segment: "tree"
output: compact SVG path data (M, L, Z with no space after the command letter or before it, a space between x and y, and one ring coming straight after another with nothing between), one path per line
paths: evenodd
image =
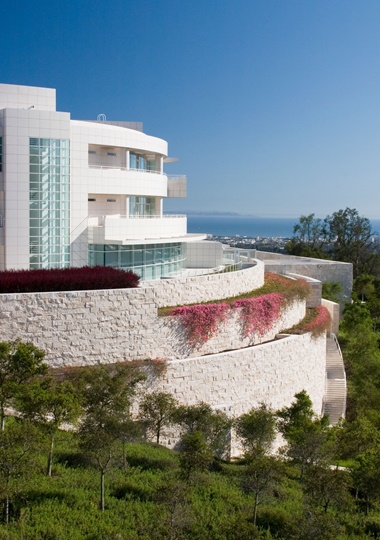
M118 364L111 366L96 366L82 370L78 378L79 384L83 398L84 412L84 417L79 430L81 448L86 451L96 465L100 472L100 510L105 511L105 474L112 463L115 452L115 444L121 435L125 438L125 427L130 421L130 407L137 385L143 378L140 373L127 364Z
M188 482L192 474L196 471L203 471L207 469L213 460L213 453L209 446L204 439L203 435L199 431L194 431L196 432L184 434L181 439L179 446L180 456L180 466L182 475Z
M357 209L348 208L342 209L326 217L323 224L323 231L327 244L326 248L329 255L335 260L352 263L354 270L354 277L368 270L368 266L371 260L371 255L373 251L372 237L373 233L369 219L364 217L360 216Z
M25 384L35 376L46 373L47 367L43 362L45 353L29 342L24 343L19 340L14 341L0 342L0 420L1 430L4 430L5 418L5 409L12 404L17 394L25 388Z
M154 436L158 445L159 443L163 428L172 425L174 422L174 416L178 403L170 393L160 392L154 392L150 394L146 394L140 404L139 416L147 433Z
M26 386L18 401L18 408L24 418L36 423L47 435L49 439L49 450L47 466L47 474L50 478L52 474L53 455L55 438L62 424L67 423L76 423L81 411L79 397L73 386L69 381L57 382L51 377L46 377Z
M307 466L327 463L334 453L335 447L335 431L329 430L327 417L318 418L314 414L312 407L312 402L307 394L304 390L295 395L296 401L293 402L290 407L286 407L277 412L279 430L283 434L287 444L285 451L287 456L300 466L301 474L301 479Z
M32 425L26 425L18 421L14 421L4 430L0 431L0 489L4 498L4 521L8 525L10 516L10 502L14 488L13 483L16 478L26 472L26 467L31 464L32 452L36 445L37 437Z
M199 432L217 457L223 457L227 451L230 441L230 433L232 421L228 418L226 414L220 411L213 411L210 405L200 401L198 404L189 406L179 406L174 416L175 422L179 424L185 433L192 434Z
M328 512L329 508L334 507L341 511L350 506L351 500L349 491L350 483L350 478L347 471L329 466L318 466L311 466L308 470L304 480L304 490L310 500L316 507L320 506L325 514Z
M254 501L253 524L256 525L257 515L257 510L261 497L266 493L273 489L275 484L280 479L282 468L283 468L281 462L272 456L267 456L261 454L252 456L247 467L244 477L243 486L244 491L254 494Z
M360 495L364 498L366 509L366 513L368 514L372 503L375 501L380 499L380 447L369 450L358 456L353 467L351 469L351 474L354 486L358 491Z
M235 429L237 434L241 439L246 453L265 455L270 449L276 436L276 420L274 412L267 408L266 404L261 404L259 408L252 408L249 412L242 415L235 421Z
M323 251L324 238L323 231L323 222L320 218L316 218L314 213L307 216L303 215L299 218L299 222L294 225L293 231L294 237L284 246L288 254L299 256L325 258L326 256Z

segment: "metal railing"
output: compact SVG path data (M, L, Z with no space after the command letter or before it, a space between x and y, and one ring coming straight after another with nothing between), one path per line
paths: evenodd
M168 219L175 218L186 218L186 215L162 214L164 215L132 215L128 216L124 215L105 215L93 216L89 216L89 220L94 220L98 219L100 221L104 222L105 218L112 218L116 220L123 219L130 219L128 220L137 219L163 219L170 218Z
M161 170L153 170L147 169L133 168L124 166L116 165L107 165L89 164L89 168L104 169L114 169L124 171L140 172L147 173L157 174L165 176L167 175L165 173L160 171Z

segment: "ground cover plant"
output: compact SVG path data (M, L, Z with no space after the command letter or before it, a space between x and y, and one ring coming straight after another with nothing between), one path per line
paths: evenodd
M326 332L330 330L331 324L331 317L329 312L324 306L320 305L315 308L308 308L304 319L290 329L284 331L284 333L298 334L302 334L310 331L313 337L317 337Z
M209 302L178 307L161 308L158 314L162 316L169 315L181 318L187 333L188 342L193 346L198 346L205 342L217 332L221 324L229 318L231 310L239 309L241 322L243 327L243 333L247 337L255 333L262 336L271 329L281 313L281 308L291 304L296 299L304 299L309 292L309 288L305 280L295 280L267 272L264 286L256 290L234 297L225 299L218 302Z
M133 288L138 287L140 278L132 272L110 267L98 267L65 268L61 269L15 270L4 271L0 272L0 293L54 292L57 291L71 291L126 288Z

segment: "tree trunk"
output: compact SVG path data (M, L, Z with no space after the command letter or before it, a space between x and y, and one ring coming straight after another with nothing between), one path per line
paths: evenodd
M255 495L254 509L253 524L255 526L256 526L257 514L257 508L258 506L259 496L257 492Z
M51 438L49 454L48 458L47 471L47 476L51 477L52 475L52 467L53 459L54 441L54 434L52 434Z
M8 493L6 494L5 505L5 524L8 525L9 523L9 508L10 504L9 497Z
M101 469L101 474L100 493L100 510L103 511L105 510L105 495L104 491L105 491L104 487L105 479L105 470L103 469Z
M0 411L0 415L1 431L4 431L5 427L5 413L4 408L5 407L1 406Z

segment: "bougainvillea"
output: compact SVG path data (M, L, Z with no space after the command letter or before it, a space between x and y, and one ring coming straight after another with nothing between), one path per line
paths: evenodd
M305 323L304 330L306 332L312 332L313 336L317 336L321 334L329 329L331 325L331 317L329 312L324 306L320 305L315 308L315 315L313 319L306 324Z
M207 341L217 330L219 325L226 320L230 308L228 304L224 303L219 303L217 304L201 304L190 306L185 306L177 308L172 312L172 316L180 316L186 329L189 343L194 346L198 346Z
M288 330L285 330L284 333L297 334L302 334L307 332L311 332L313 337L316 337L329 330L331 326L331 317L329 312L324 306L320 305L315 308L309 308L304 319L299 323Z
M233 309L240 308L244 334L247 337L255 333L256 333L262 336L272 328L275 321L279 318L280 312L284 299L282 295L275 293L271 293L258 297L238 300L232 304Z

